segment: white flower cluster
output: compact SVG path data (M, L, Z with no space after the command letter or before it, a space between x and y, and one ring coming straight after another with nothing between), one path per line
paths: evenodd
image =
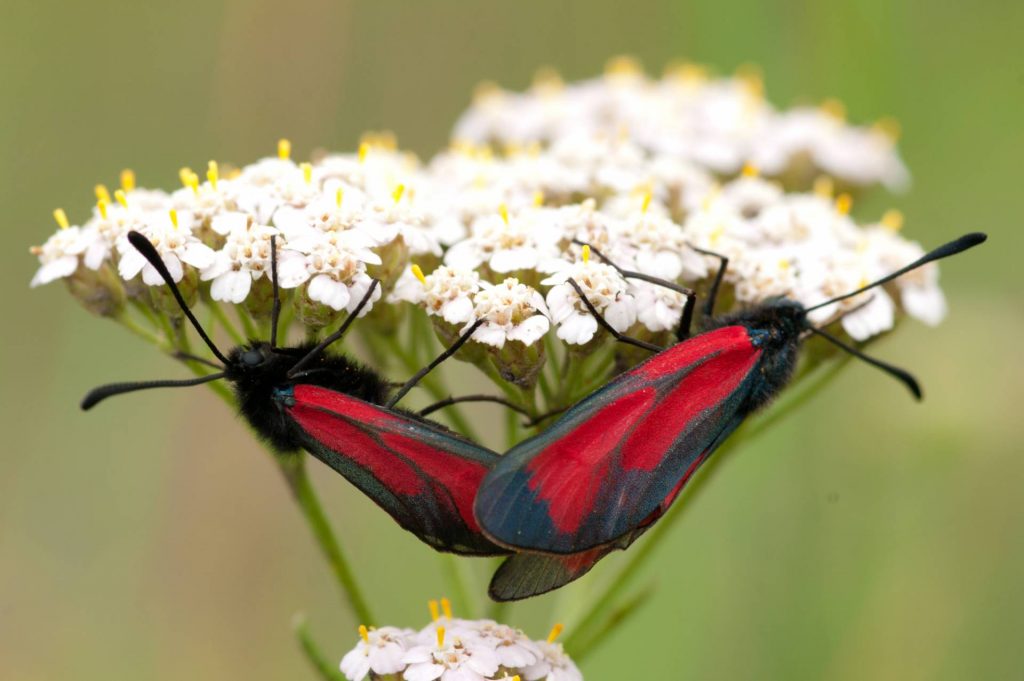
M56 213L61 229L35 252L41 263L32 286L108 266L124 279L159 285L159 274L127 243L126 232L139 230L154 243L175 280L209 281L208 299L250 306L266 298L272 235L277 239L281 288L295 291L294 302L333 314L354 309L376 277L389 305L417 304L451 335L483 319L472 339L498 353L508 344L535 345L550 332L569 345L584 345L600 331L569 278L616 331L635 334L670 332L677 326L684 302L682 293L622 273L635 272L705 292L720 263L705 250L730 258L719 312L785 295L810 306L859 287L917 258L923 249L897 234L903 218L893 211L867 226L853 222L849 194L833 197L835 180L818 176L812 190L788 191L763 171L782 176L780 156L813 157L817 166L850 184L872 175L862 156L879 147L878 134L839 123L834 114L779 114L761 99L759 86L747 75L716 82L687 67L656 81L621 63L602 79L564 86L548 77L526 94L489 93L459 122L459 137L504 142L503 150L459 141L424 167L383 134L368 139L355 154L329 155L307 164L291 161L289 144L282 139L278 155L223 174L211 161L204 182L190 169L181 170L182 188L170 193L136 188L133 174L126 173L113 197L101 186L94 214L81 226L71 226L62 210ZM935 265L916 270L887 286L815 311L811 319L822 324L838 318L852 337L861 341L893 327L898 309L933 325L946 313ZM825 140L817 116L830 116L836 140ZM733 173L744 160L758 160L724 183L714 173ZM829 166L818 154L834 154L852 167ZM888 141L880 167L899 163ZM711 143L729 151L698 151ZM885 180L882 173L860 184Z
M542 71L528 92L515 93L493 86L480 88L470 109L456 122L454 138L467 142L521 146L541 142L555 155L597 153L614 138L631 142L631 152L649 162L659 159L685 160L721 175L735 175L747 162L757 165L767 175L798 180L824 173L852 186L864 187L880 183L891 189L903 189L910 178L895 149L896 126L884 120L870 127L848 125L842 105L832 99L819 107L800 107L780 112L764 99L760 73L748 68L729 78L710 78L704 68L691 64L671 65L661 79L650 79L633 59L620 57L611 61L603 77L566 85L551 71ZM626 146L615 145L620 156Z
M452 618L447 602L443 600L445 616L436 616L436 602L431 602L435 617L433 622L419 631L392 627L370 628L359 626L360 641L342 659L340 669L349 681L388 676L413 681L486 681L498 679L528 681L582 681L582 674L555 639L562 629L557 625L546 640L532 641L520 630L488 620L467 620Z

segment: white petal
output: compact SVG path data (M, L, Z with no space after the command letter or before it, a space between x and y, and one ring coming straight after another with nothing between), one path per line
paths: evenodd
M901 289L901 302L909 315L931 326L938 325L945 317L947 313L947 304L944 294L937 285L923 286L906 285Z
M409 666L404 672L403 677L406 681L433 681L441 676L445 670L445 667L439 664L424 662Z
M508 339L519 341L528 346L531 345L546 334L550 327L550 323L547 317L540 315L534 315L513 328L507 335Z
M506 340L506 333L504 327L494 324L486 323L475 331L472 337L475 341L501 349L504 345Z
M216 215L212 218L210 226L217 234L226 235L234 231L245 231L248 224L248 215L238 212L228 212Z
M281 287L287 289L295 288L306 282L311 277L306 265L305 256L294 251L282 251L279 258L278 265L278 282Z
M598 327L596 320L588 313L575 313L567 318L559 327L556 335L561 339L570 344L584 344L591 340L596 332Z
M894 304L889 296L885 292L876 290L872 294L872 298L864 307L846 315L842 319L842 326L852 338L858 341L863 341L875 335L891 329L894 323Z
M480 253L475 244L468 240L457 243L449 249L445 255L444 260L445 264L455 269L474 270L481 264L483 260Z
M446 303L441 308L442 316L445 321L452 324L463 324L473 318L473 301L467 296L462 296Z
M97 270L103 263L109 253L109 248L105 242L101 240L96 240L89 245L85 252L84 259L84 263L90 270Z
M238 304L244 301L248 294L252 283L252 276L246 271L229 271L216 278L211 287L211 296L214 300Z
M198 241L190 241L184 245L180 252L180 256L182 261L199 269L203 269L210 266L214 262L215 252L211 248Z
M135 277L143 268L147 263L146 259L134 247L130 247L121 254L118 266L118 270L121 277L126 281Z
M209 267L203 269L200 276L201 280L206 281L219 277L232 269L232 261L229 255L224 250L216 251L214 260Z
M338 311L344 309L350 298L347 287L343 284L334 280L329 275L321 274L314 277L308 284L307 292L311 300L322 303Z
M500 665L496 653L490 648L479 646L472 647L472 654L464 664L474 671L482 675L489 676L495 673Z
M494 252L489 262L491 269L499 273L511 272L516 270L531 269L536 266L538 259L537 251L533 248L527 247L512 249L499 249Z
M175 254L171 253L167 253L162 256L165 265L173 281L178 282L182 279L183 273L183 268L181 262ZM165 283L157 270L147 262L142 269L142 276L144 283L150 286L155 286Z
M360 646L345 655L342 659L340 665L340 669L349 681L360 681L367 676L370 670L370 664L364 647Z
M610 325L617 331L621 332L625 331L635 323L636 319L636 309L635 300L629 296L622 296L620 299L608 305L603 312L603 315Z
M66 256L52 261L40 267L30 283L30 287L34 287L51 282L57 279L69 276L74 273L77 268L78 262L77 256Z

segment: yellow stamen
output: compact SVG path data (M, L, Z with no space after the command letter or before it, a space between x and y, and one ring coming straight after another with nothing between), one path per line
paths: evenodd
M665 67L665 76L677 79L684 82L698 82L708 79L708 71L706 67L702 65L683 61L672 61Z
M896 142L900 138L902 130L899 121L893 117L883 117L874 123L872 128L889 138L892 142Z
M368 628L364 625L361 624L358 628L358 632L360 637L364 643L368 643Z
M439 619L438 602L439 601L431 599L433 600L428 601L428 607L430 611L432 621L436 621Z
M759 168L753 164L748 162L743 167L741 172L742 176L747 177L758 177L760 173Z
M708 211L718 198L721 191L721 187L717 183L712 186L702 202L702 210Z
M841 121L846 119L846 109L844 104L839 99L833 98L829 98L820 105L821 112Z
M556 623L552 628L547 638L548 643L552 643L556 640L563 630L564 625L560 623Z
M610 59L606 64L605 69L605 74L609 76L633 76L643 74L643 68L641 63L636 57L628 55L620 55Z
M440 600L442 610L446 618L452 619L452 610L450 600L445 597Z
M582 253L581 255L583 263L588 263L590 258L591 250L589 244L584 244L582 248Z
M426 279L422 270L418 264L412 264L410 269L415 277L425 286L427 285ZM436 608L436 603L434 607ZM433 614L433 608L432 611Z
M364 141L365 142L360 143L358 151L358 158L360 162L365 162L367 156L371 148L370 144Z
M735 76L743 85L751 96L757 98L763 97L764 87L763 71L759 65L754 63L745 63L736 68Z
M198 193L199 183L198 175L188 167L184 167L179 170L179 177L183 185L183 186L191 188L193 192Z
M122 189L117 189L114 194L115 199L123 208L127 208L128 204L126 194Z
M277 150L278 158L282 160L289 160L291 155L292 147L290 140L284 138L278 139Z
M305 162L299 165L303 173L304 181L308 184L312 184L312 173L313 169L311 163Z
M474 88L472 98L474 102L478 102L495 97L502 96L502 90L499 85L492 81L480 81Z
M813 189L814 194L822 198L831 199L834 193L834 181L830 176L824 175L820 175L814 180Z
M169 209L169 217L172 224L175 229L179 228L179 223L177 211L174 209Z
M336 191L336 204L338 208L341 208L343 201L344 194L343 189L339 187Z
M545 198L544 192L538 189L533 195L532 202L534 206L542 206L544 202Z
M843 193L836 197L835 205L836 211L843 215L847 215L850 211L852 207L852 197L847 193Z
M554 91L562 89L564 82L557 70L549 66L544 66L537 70L534 76L532 85L534 89Z
M881 219L881 224L886 228L894 232L898 231L902 228L904 221L904 216L902 212L897 209L890 209L884 213Z
M213 160L208 162L207 178L214 190L216 190L219 177L219 170L217 162Z
M111 196L108 189L105 185L101 184L97 184L94 188L95 195L98 200L103 200L109 203L111 200Z
M395 204L399 203L405 191L405 184L398 184L394 190L392 194Z
M508 210L506 204L503 203L499 205L498 211L504 222L507 226L509 223L509 217Z
M651 191L645 191L642 201L641 210L645 214L648 210L652 199L652 195Z
M65 212L62 208L58 208L53 211L53 216L55 220L61 229L68 229L70 225L67 216Z
M108 219L108 211L109 201L106 199L100 198L97 203L97 207L100 214L103 219Z
M126 192L133 191L136 187L136 176L133 170L129 169L123 169L120 175L121 188Z
M789 269L791 265L789 261L784 259L781 259L778 264L780 270L785 271Z
M437 644L438 648L444 648L445 631L445 627L441 626L438 626L436 631L437 639Z

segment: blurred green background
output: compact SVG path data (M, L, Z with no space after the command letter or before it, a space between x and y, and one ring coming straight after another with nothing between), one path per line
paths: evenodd
M336 590L275 470L240 422L206 391L152 393L83 414L75 406L83 392L101 381L179 375L180 369L114 326L86 315L58 284L29 292L35 261L26 251L54 230L50 213L58 204L80 219L92 202L92 185L133 166L142 185L175 186L177 169L215 158L244 163L272 153L278 136L289 136L301 157L316 147L353 150L363 129L393 128L402 144L428 157L445 143L450 126L481 78L523 88L537 66L553 64L569 79L593 76L611 55L631 52L655 71L677 56L706 62L725 73L748 60L763 65L769 98L781 105L840 97L855 121L893 114L904 124L901 146L916 181L905 197L877 196L859 207L869 216L892 203L907 212L907 234L929 245L973 228L991 232L991 244L946 264L943 279L953 312L937 331L909 323L874 351L919 373L928 395L919 406L880 373L855 365L808 407L759 442L725 458L637 583L658 582L657 597L586 662L587 679L910 679L1019 678L1024 664L1024 417L1024 378L1020 203L1021 153L1024 149L1024 4L1009 2L611 2L367 2L216 0L167 2L3 0L0 4L0 194L5 236L0 475L0 680L312 678L288 631L293 612L307 611L317 636L335 660L354 643L356 623L340 610ZM441 595L440 572L430 554L336 476L315 465L316 480L384 623L420 626L428 620L424 600ZM511 610L509 618L540 638L566 602L548 597Z

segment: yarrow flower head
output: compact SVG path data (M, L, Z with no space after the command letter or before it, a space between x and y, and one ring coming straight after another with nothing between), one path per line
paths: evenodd
M361 681L368 676L372 678L389 675L409 681L495 681L502 680L533 681L582 681L582 675L560 644L554 642L563 627L556 625L546 640L533 641L519 629L488 620L465 620L452 617L450 605L442 599L443 613L439 610L437 601L431 601L432 622L419 631L389 627L375 628L359 627L359 639L355 647L342 658L341 671L349 681Z

